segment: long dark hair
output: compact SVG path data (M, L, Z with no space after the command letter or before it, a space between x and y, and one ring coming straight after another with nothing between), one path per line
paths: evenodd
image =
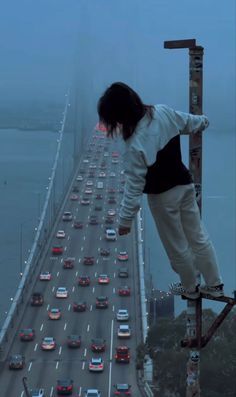
M104 93L101 97L98 102L97 108L99 119L107 128L107 135L113 137L117 132L117 128L120 124L122 125L121 132L124 140L126 140L133 134L139 120L146 114L150 117L150 121L153 117L153 113L154 107L151 105L145 105L137 93L127 85L121 82L116 82L111 85Z

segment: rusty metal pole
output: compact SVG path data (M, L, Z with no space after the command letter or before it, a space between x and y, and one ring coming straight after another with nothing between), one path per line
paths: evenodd
M200 397L200 384L199 380L200 372L200 358L202 318L201 314L202 310L202 300L200 298L196 300L187 300L186 339L197 339L197 349L191 350L187 364L186 391L186 397ZM189 112L193 114L202 114L202 96L203 74L203 47L196 45L196 39L188 39L186 40L168 41L164 42L164 48L174 49L183 48L189 48ZM198 205L201 213L202 173L202 133L199 132L189 137L189 167L192 174L195 186Z

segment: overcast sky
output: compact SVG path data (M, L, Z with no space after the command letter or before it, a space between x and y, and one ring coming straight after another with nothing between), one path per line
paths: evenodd
M193 0L39 0L10 0L6 2L2 0L0 19L0 44L1 48L0 83L1 100L19 98L61 98L71 83L74 87L76 72L78 88L88 102L88 107L94 104L103 89L114 80L123 80L135 87L146 102L167 103L179 109L187 108L188 92L188 59L187 50L163 50L163 40L196 38L197 42L205 48L204 65L204 110L218 122L232 117L235 109L235 20L236 16L235 0L201 0L197 2ZM224 107L224 118L218 111Z

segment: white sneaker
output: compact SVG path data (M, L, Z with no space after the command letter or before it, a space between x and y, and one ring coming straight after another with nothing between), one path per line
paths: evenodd
M169 286L170 291L175 295L180 295L185 297L188 299L198 299L200 296L199 288L198 284L195 289L196 290L188 290L183 287L182 283L178 282L180 283L171 283Z
M200 293L212 296L212 297L216 297L215 298L224 296L224 290L223 288L224 284L219 284L221 285L210 287L212 286L205 285L200 287Z

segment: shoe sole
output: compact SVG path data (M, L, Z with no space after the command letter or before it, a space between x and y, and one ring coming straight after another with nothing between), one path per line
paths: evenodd
M224 292L216 293L208 291L200 290L200 294L202 294L210 296L215 298L219 298L224 296Z

